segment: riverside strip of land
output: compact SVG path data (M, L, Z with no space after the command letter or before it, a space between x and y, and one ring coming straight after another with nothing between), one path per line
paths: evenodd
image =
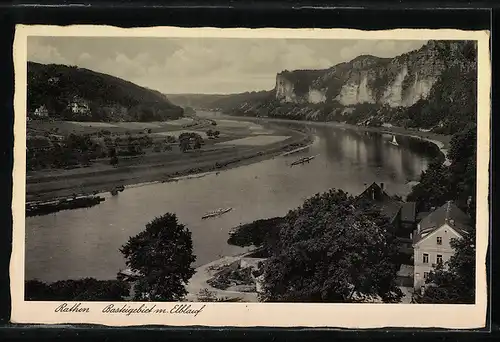
M216 125L209 121L200 121L195 125L186 118L174 122L148 123L38 122L30 122L28 129L31 134L44 134L57 128L58 134L93 134L106 129L116 136L123 134L143 134L146 130L148 135L157 140L163 140L168 136L178 137L182 132L191 132L199 134L205 139L204 144L200 149L181 152L176 143L172 151L149 151L141 155L121 158L117 166L110 165L108 157L96 160L89 166L70 169L47 169L27 172L27 201L44 200L86 194L99 193L111 191L116 187L149 182L174 180L182 176L220 170L260 161L311 143L310 135L300 131L281 127L272 123L258 125L247 121L217 120ZM207 139L206 132L215 129L221 133L216 139Z

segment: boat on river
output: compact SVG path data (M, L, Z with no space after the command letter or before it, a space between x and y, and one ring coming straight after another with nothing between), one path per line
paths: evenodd
M392 141L388 142L391 144L397 146L399 146L398 141L397 143L396 137L394 134L393 137Z
M317 156L307 156L309 157L304 157L297 160L291 163L291 166L307 163L308 163Z
M202 219L208 219L206 218L216 217L224 214L232 210L232 208L230 207L228 208L220 208L214 211L206 213L203 217L202 215Z
M100 196L84 196L75 196L70 198L66 198L58 199L50 201L42 202L30 202L26 203L25 212L27 217L51 214L59 211L66 210L74 209L91 207L97 205L106 199Z

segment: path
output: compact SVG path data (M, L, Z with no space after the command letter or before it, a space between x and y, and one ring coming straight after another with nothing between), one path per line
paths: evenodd
M217 271L209 269L214 266L221 266L230 264L243 258L252 252L247 253L234 256L227 256L212 262L199 267L195 271L195 273L186 286L188 293L186 297L187 301L197 301L198 293L203 289L207 289L215 295L220 298L224 297L229 299L240 298L244 302L258 302L257 293L249 292L228 291L215 288L208 284L207 281L212 278Z

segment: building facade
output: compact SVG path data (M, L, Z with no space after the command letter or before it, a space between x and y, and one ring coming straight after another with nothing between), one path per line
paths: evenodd
M452 201L449 201L425 217L419 222L413 236L414 264L414 286L415 290L420 290L425 283L430 273L437 265L441 264L445 267L447 262L454 253L451 243L452 239L460 239L470 231L469 217L456 206Z

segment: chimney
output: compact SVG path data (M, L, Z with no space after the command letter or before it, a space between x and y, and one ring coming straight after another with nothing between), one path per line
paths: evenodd
M454 225L454 219L450 219L449 222L451 225Z
M384 183L380 183L380 187L383 192L384 190Z

